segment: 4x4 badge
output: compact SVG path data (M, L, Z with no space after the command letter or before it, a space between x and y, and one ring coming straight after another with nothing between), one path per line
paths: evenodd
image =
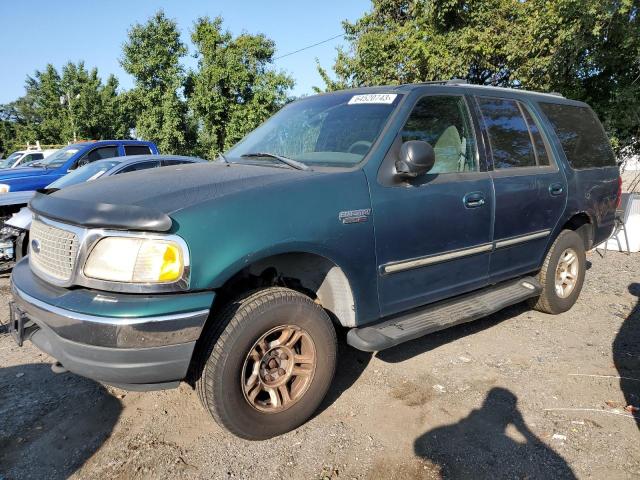
M364 209L345 211L341 211L338 216L339 220L344 224L359 223L366 222L371 212L370 208Z

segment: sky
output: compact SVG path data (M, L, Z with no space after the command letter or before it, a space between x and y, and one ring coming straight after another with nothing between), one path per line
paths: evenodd
M88 68L97 67L100 75L104 79L113 72L119 80L121 89L132 87L132 79L121 67L118 60L131 25L144 22L159 9L163 9L167 16L177 21L183 41L189 45L190 55L194 51L189 39L194 20L202 16L223 16L225 27L235 34L243 32L264 34L275 41L277 57L343 33L342 20L354 21L371 8L369 0L264 1L146 0L67 0L63 1L41 0L1 1L0 6L0 104L10 102L23 95L26 76L31 74L51 63L59 69L68 61L84 61ZM319 60L322 66L331 68L336 55L336 47L345 44L344 39L340 38L275 61L275 67L288 73L296 80L292 95L312 93L312 87L324 85L316 71L315 58ZM195 60L190 56L182 61L187 66L195 66Z

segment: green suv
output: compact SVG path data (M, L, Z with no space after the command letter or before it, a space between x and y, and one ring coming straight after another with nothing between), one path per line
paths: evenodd
M33 215L29 253L13 270L10 330L20 345L28 339L71 372L128 389L169 388L184 380L190 382L215 420L235 434L248 439L265 439L294 429L313 415L330 387L336 365L337 331L348 329L347 344L364 351L378 351L443 328L482 317L511 304L528 300L534 308L553 314L568 310L578 298L585 273L585 250L609 237L621 185L610 145L597 118L586 104L553 95L444 82L344 91L305 98L290 104L214 162L141 171L73 186L50 195L35 195L30 204Z

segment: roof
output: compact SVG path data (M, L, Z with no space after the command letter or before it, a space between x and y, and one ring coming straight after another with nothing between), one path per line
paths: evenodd
M451 91L451 93L486 94L484 95L498 94L496 95L537 97L538 100L556 103L573 104L586 105L582 102L569 99L557 93L551 92L540 92L516 88L499 87L474 84L470 84L463 80L458 79L456 80L447 80L395 85L389 85L366 87L359 87L352 89L341 90L338 92L345 93L349 92L354 94L375 93L383 93L396 92L402 94L407 94L417 89L432 88L438 91Z
M171 155L167 154L161 155L146 154L144 155L131 155L124 157L113 157L116 158L120 158L124 159L122 163L126 162L133 163L138 161L151 160L175 160L188 161L196 163L201 162L207 162L207 160L197 157L189 156Z
M118 143L126 145L152 145L153 143L149 141L142 140L120 139L109 139L105 140L95 140L77 141L68 145L69 146L83 147L90 146L105 144L109 144Z
M98 160L91 163L108 162L112 163L116 162L120 168L124 165L136 163L144 161L176 160L181 160L181 161L197 163L206 162L206 160L196 157L173 155L161 155L146 154L142 155L134 155L114 157L107 158Z

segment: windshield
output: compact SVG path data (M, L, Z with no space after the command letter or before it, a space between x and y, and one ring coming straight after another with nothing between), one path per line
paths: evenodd
M79 151L79 147L74 145L70 145L59 150L42 160L32 163L31 165L41 166L41 165L53 168L58 167L62 165L74 155Z
M398 103L402 95L396 94L369 94L365 95L341 92L302 99L287 106L250 134L224 155L232 161L248 161L240 157L258 153L268 153L283 156L311 166L351 167L362 161L379 135L391 113Z
M117 160L105 160L103 161L97 161L79 168L55 181L46 187L49 189L59 189L85 182L94 180L100 177L109 170L121 162Z
M23 155L23 152L14 152L5 159L4 160L0 160L0 168L10 168L13 164L19 157Z

